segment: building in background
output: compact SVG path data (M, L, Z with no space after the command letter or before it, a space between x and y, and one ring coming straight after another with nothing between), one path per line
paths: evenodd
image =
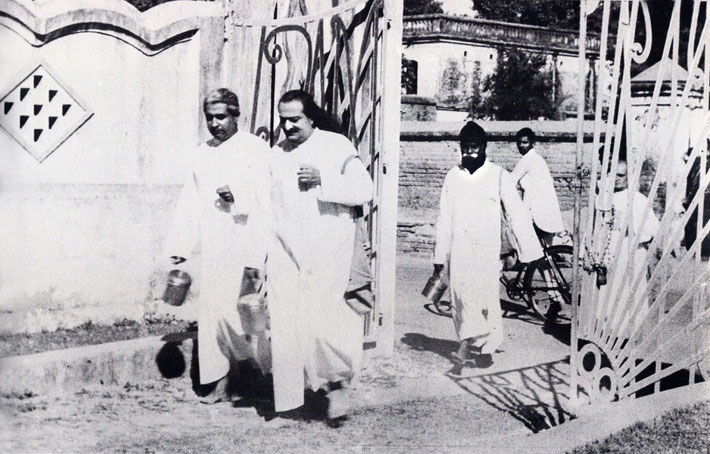
M437 119L441 121L463 121L468 115L467 105L471 96L486 76L494 73L501 48L512 48L546 55L554 88L551 94L563 113L576 114L576 103L578 64L578 31L547 28L522 24L500 22L447 14L404 16L403 43L403 56L408 62L408 70L415 80L404 89L406 93L433 98L437 101ZM599 38L590 34L587 39L587 80L594 89L590 91L590 98L594 99L599 61Z

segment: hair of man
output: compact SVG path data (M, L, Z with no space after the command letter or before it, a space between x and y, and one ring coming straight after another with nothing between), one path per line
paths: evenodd
M238 96L233 92L226 88L219 88L209 92L205 98L203 105L203 110L205 110L208 105L222 103L227 105L227 112L234 117L239 117L240 113L240 108Z
M313 126L321 130L339 133L343 132L342 131L340 123L331 115L325 110L316 104L312 96L304 90L297 89L285 92L280 98L279 103L286 103L296 101L300 102L303 107L303 111L304 115L313 121Z
M536 141L536 136L532 129L528 127L525 127L521 129L516 133L516 142L521 140L523 137L527 137L531 144L534 144Z

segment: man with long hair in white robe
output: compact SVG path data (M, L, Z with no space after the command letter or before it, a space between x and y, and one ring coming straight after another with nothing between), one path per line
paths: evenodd
M487 140L485 131L477 123L469 122L460 131L462 162L448 172L442 187L436 231L436 243L434 253L434 275L439 274L447 264L448 268L454 326L460 342L458 351L451 354L455 362L462 364L468 360L469 349L475 350L474 358L477 366L486 367L492 363L492 355L503 341L502 320L499 293L501 238L501 222L504 209L519 248L518 253L521 262L529 262L542 257L542 252L539 241L535 234L529 212L524 206L515 188L510 174L499 166L488 161L485 152Z
M282 414L300 408L304 403L304 388L329 392L328 418L335 419L343 416L347 410L347 387L360 371L364 326L362 317L344 301L352 264L355 230L355 209L371 200L373 187L371 177L358 157L357 151L345 136L322 129L332 129L327 120L327 114L314 103L311 96L299 89L284 93L278 105L280 125L287 138L274 148L272 199L274 214L274 235L267 261L267 297L271 320L272 366L274 385L275 411Z
M195 283L199 291L198 350L200 383L214 389L204 402L214 402L229 399L228 373L236 361L251 358L262 360L262 369L268 369L268 344L264 334L255 341L247 337L236 306L244 285L248 286L259 282L265 263L271 220L269 192L270 176L268 160L271 150L261 138L238 130L239 104L237 96L226 88L211 91L204 100L203 108L208 129L213 137L196 150L175 211L173 223L166 244L166 251L171 257L173 265L179 266L189 258L199 243L201 252L198 278Z

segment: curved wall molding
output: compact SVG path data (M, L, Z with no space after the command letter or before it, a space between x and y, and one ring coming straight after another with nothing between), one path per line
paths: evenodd
M31 46L40 48L58 38L77 33L97 33L111 36L148 56L155 55L181 42L196 39L199 44L199 69L200 75L199 100L203 99L211 87L223 86L223 56L226 16L222 2L175 1L161 4L142 13L124 0L0 0L0 24L18 35ZM205 125L201 122L199 128L201 140L206 140L207 134ZM202 102L197 102L196 107L202 116Z
M152 55L192 36L199 30L209 25L217 25L217 21L223 23L225 15L220 2L208 2L178 1L161 4L142 13L123 0L76 0L69 2L61 0L5 0L0 7L0 23L18 34L32 46L40 47L55 39L74 33L95 32L113 36L135 47L143 53Z

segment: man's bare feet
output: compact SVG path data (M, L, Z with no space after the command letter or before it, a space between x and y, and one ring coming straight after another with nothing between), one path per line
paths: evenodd
M460 345L458 351L452 353L451 355L454 360L460 364L466 363L468 357L469 339L465 339L460 342Z
M218 380L216 385L214 389L207 395L200 398L200 402L206 404L215 404L221 402L226 402L231 400L228 390L228 377L226 376Z

